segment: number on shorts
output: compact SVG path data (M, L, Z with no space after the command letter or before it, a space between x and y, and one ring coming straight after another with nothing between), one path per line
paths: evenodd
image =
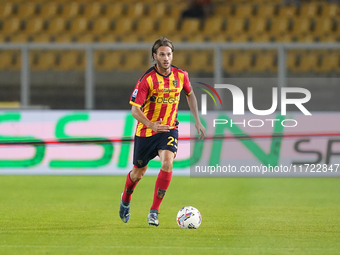
M176 149L177 147L178 146L173 144L174 140L176 144L177 143L177 139L171 136L169 136L168 138L170 141L166 144L169 145L174 146Z

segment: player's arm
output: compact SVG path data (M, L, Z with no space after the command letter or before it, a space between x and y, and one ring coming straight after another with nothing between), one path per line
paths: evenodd
M199 117L198 111L197 100L193 90L191 90L190 94L186 96L188 103L190 109L194 117L195 121L195 127L197 130L199 135L200 135L199 139L201 140L205 138L206 132L205 128L202 124Z
M155 122L152 122L148 119L147 118L138 106L134 105L132 105L132 107L131 112L133 117L138 121L154 131L154 132L161 133L166 132L170 132L170 128L169 125L161 125L162 119L159 120Z

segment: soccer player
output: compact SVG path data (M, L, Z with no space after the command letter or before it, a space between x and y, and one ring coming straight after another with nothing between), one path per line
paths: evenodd
M197 101L193 91L191 87L187 72L172 65L173 54L174 48L172 42L166 38L162 37L154 43L152 50L152 57L157 63L144 73L138 81L134 90L130 98L131 110L133 116L138 122L136 129L134 145L133 168L128 174L126 179L125 188L121 196L120 208L119 213L121 219L125 224L130 218L130 204L131 196L137 184L141 180L147 169L149 161L158 155L161 162L161 168L156 181L152 206L147 218L149 225L159 226L158 213L160 205L172 178L172 173L173 161L177 152L178 130L178 121L176 119L181 90L184 90L191 111L195 119L195 126L202 140L205 136L205 129L201 122L198 114Z

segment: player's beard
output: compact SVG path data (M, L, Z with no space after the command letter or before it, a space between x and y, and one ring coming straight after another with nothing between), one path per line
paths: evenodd
M164 62L158 61L157 59L157 66L163 69L164 71L168 71L169 70L171 66L171 62L170 61L166 62L168 63L168 65L164 65Z

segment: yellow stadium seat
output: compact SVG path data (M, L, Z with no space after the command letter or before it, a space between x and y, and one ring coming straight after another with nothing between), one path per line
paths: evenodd
M201 21L198 19L184 19L181 25L180 31L182 35L191 36L189 35L195 34L199 32L200 26Z
M46 43L51 42L51 35L50 35L46 33L39 33L41 34L34 35L32 39L33 42L40 43Z
M0 16L3 20L4 19L8 17L12 14L13 6L11 2L3 2L1 3L0 4Z
M250 21L248 29L248 34L253 35L258 35L262 34L266 32L267 24L267 19L265 18L251 18Z
M230 37L230 40L233 42L248 42L250 38L248 34L247 33L243 33L241 34L236 34Z
M188 60L189 54L188 56L188 51L184 50L175 50L173 57L173 65L183 69L186 70L188 66Z
M296 36L296 38L298 42L309 43L315 42L315 37L311 34L306 34L304 35Z
M61 16L66 19L72 18L79 14L79 11L80 7L79 3L75 2L69 2L71 3L67 3L63 4L62 9Z
M137 27L135 33L138 35L146 35L151 34L155 31L155 27L154 20L153 18L145 17L144 18L140 18L137 22Z
M292 42L293 40L293 38L291 34L281 34L283 35L279 35L275 36L275 41L278 42L284 43L287 42Z
M10 37L10 41L14 43L24 43L28 42L29 36L25 34L19 33L18 34L12 35Z
M80 43L90 43L95 42L96 37L92 34L86 33L87 34L78 35L76 39L77 42Z
M46 32L49 34L58 34L65 31L65 29L66 23L64 18L60 17L55 17L49 21L48 26Z
M265 33L264 34L256 35L252 36L252 41L255 42L270 42L271 40L271 36L269 34Z
M0 35L0 43L2 43L6 41L6 37L1 34Z
M4 2L10 2L15 5L18 4L22 3L24 1L20 0L7 0L5 1L1 1Z
M148 16L155 19L164 17L166 15L167 11L167 5L163 2L159 2L155 3L152 3L150 7L149 8L148 12Z
M159 23L159 27L157 33L162 34L171 34L176 32L177 26L177 19L170 17L165 18L161 19Z
M318 61L317 56L316 54L313 54L313 52L309 52L308 54L298 54L297 59L297 63L293 71L299 72L303 72L314 71Z
M114 33L117 35L123 35L132 32L133 20L131 18L127 17L120 17L115 23L115 28Z
M88 20L86 18L82 17L76 17L78 18L74 18L71 22L70 29L66 32L75 35L77 34L78 35L87 31L88 29Z
M107 4L111 2L112 1L104 0L96 0L96 2L104 4ZM91 0L90 1L91 3Z
M127 13L126 15L131 18L136 18L142 16L144 13L144 3L142 2L135 2L137 3L129 4L128 6Z
M214 67L212 59L213 59L213 53L212 51L200 50L195 50L190 54L191 56L189 64L186 69L190 72L213 72L214 68L212 67Z
M297 18L293 19L293 27L292 31L291 31L293 35L296 35L307 34L311 32L311 20L308 18L304 18L304 17L302 18Z
M173 42L182 42L183 40L181 35L177 33L176 34L168 35L169 36L165 35L165 37L166 37ZM159 38L158 36L157 40Z
M161 35L156 33L152 33L154 34L144 35L140 36L141 41L151 43L153 43L162 36L164 36L163 34ZM167 38L170 39L172 41L173 41L172 38Z
M274 51L261 51L256 54L255 62L250 71L255 72L268 72L266 71L276 72L277 70L277 66L275 63L276 56L276 52Z
M30 68L34 71L43 71L52 69L52 68L56 61L56 52L54 51L40 51L42 52L37 52L33 54L30 54Z
M228 18L227 24L227 28L225 32L225 33L231 36L236 35L238 35L244 33L245 29L245 19L243 18Z
M188 42L194 42L192 43L199 42L203 42L207 39L206 38L203 34L199 33L196 34L195 34L188 36L184 36L184 40Z
M65 34L60 34L55 36L55 42L62 43L69 43L74 41L74 35L72 34L67 33Z
M16 51L7 50L3 51L0 51L0 70L20 70L21 66L21 55L19 51Z
M207 36L216 35L222 32L224 23L224 19L223 16L214 16L210 18L209 18L205 21L204 26L202 33Z
M219 35L214 35L209 37L209 41L212 42L226 42L229 36L227 36L224 34L217 34Z
M85 69L85 62L84 53L79 51L69 50L71 51L62 51L57 55L56 64L57 65L54 65L53 69L59 71L74 70L81 71Z
M328 3L324 3L322 6L321 17L324 18L331 18L337 16L339 12L339 5L335 3L334 4Z
M27 2L19 5L18 8L16 15L18 18L23 19L30 17L34 15L36 11L36 4L31 2Z
M229 56L227 56L231 53L227 54L224 51L223 56L223 69L227 72L242 72L246 71L250 68L251 62L252 54L246 51L235 51Z
M0 50L0 70L5 70L9 68L12 64L13 60L13 53L9 51L6 51Z
M102 8L102 4L97 2L93 2L85 5L84 8L83 13L81 13L81 16L88 18L86 19L91 19L100 15L101 13Z
M339 67L340 60L339 56L340 56L338 52L336 53L332 51L327 54L324 54L319 71L324 72L339 71L340 69L340 65Z
M73 2L76 2L80 4L85 4L93 2L93 0L73 0ZM66 0L61 0L64 1Z
M140 37L136 34L125 34L127 35L122 35L118 37L118 41L126 43L135 43L139 41L140 41Z
M282 35L288 33L289 27L289 20L285 18L272 18L270 24L270 29L268 33L271 35L277 36Z
M231 5L220 5L222 6L217 6L219 7L215 9L215 16L217 16L230 17L232 8Z
M164 34L161 35L164 36L170 40L170 41L175 42L183 42L183 38L180 34L177 33L173 34L169 35L171 34L166 34L162 35ZM157 40L159 38L158 36Z
M330 35L326 35L320 36L320 41L323 42L331 43L338 42L339 40L339 35L335 35L331 34Z
M237 5L236 12L235 11L235 16L236 16L240 18L248 18L252 16L254 7L253 6L252 4L249 3L245 4Z
M14 17L6 19L3 23L3 26L1 32L2 35L7 36L7 35L16 33L20 28L20 24L21 22L19 18Z
M290 18L295 16L297 12L297 6L295 5L291 5L287 6L282 6L279 11L279 17L282 18Z
M59 2L49 2L45 3L41 6L40 11L38 16L45 19L47 18L51 18L55 16L56 15L58 10Z
M111 19L110 19L106 17L100 17L96 19L93 22L92 28L89 32L93 34L98 35L106 33L110 31L111 27Z
M171 3L170 12L170 16L174 18L175 18L179 19L177 18L181 17L182 12L184 11L187 5L185 4L187 3L173 3L175 2Z
M269 4L270 3L266 4L260 4L257 9L256 16L260 18L270 18L274 16L275 6L274 4Z
M109 71L120 68L122 64L122 52L120 51L95 51L94 56L94 65L96 70L101 71Z
M23 33L27 35L33 35L42 31L43 27L44 20L42 18L38 17L33 17L25 22L25 29L20 33Z
M104 16L110 19L119 17L123 15L124 4L121 2L118 2L114 3L109 3L104 10L105 11Z
M306 4L302 4L300 8L299 15L301 17L314 17L318 14L318 10L319 6L317 3L304 3Z
M69 0L56 0L58 3L63 4L69 2Z
M317 18L319 19L314 19L315 24L314 26L313 35L320 36L324 35L328 35L332 33L333 23L332 19L330 18Z
M149 53L150 52L142 50L144 51L139 50L141 51L129 51L125 53L125 60L123 61L123 65L121 66L121 70L128 71L138 70L139 71L145 71L150 67L149 54Z
M114 34L110 33L108 34L100 35L98 39L99 42L106 43L116 42L117 38L118 37Z
M298 67L298 54L295 52L291 50L289 51L288 52L286 58L287 69L290 71L296 71Z

